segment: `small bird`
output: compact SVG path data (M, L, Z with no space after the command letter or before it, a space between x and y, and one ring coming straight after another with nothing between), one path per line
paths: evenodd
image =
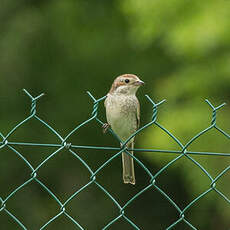
M136 75L132 74L123 74L115 79L107 96L105 103L107 123L103 125L104 131L105 133L109 126L118 136L122 142L126 141L138 128L140 123L140 105L138 100L136 96L136 93L139 87L144 84ZM123 180L125 184L129 183L134 185L135 183L134 165L133 158L129 156L126 152L122 152ZM134 148L134 137L127 144L127 148ZM133 155L133 150L129 152Z

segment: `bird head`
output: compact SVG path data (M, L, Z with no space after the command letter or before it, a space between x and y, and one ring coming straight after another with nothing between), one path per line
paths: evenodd
M114 81L111 88L109 93L114 94L118 94L131 95L135 94L139 87L145 83L136 76L137 75L131 74L124 74L119 76L114 80Z

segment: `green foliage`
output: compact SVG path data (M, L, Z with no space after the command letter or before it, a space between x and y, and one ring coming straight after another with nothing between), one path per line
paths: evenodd
M227 101L226 106L217 112L217 124L229 134L230 62L230 1L226 0L197 1L177 0L120 0L108 1L60 0L50 1L2 0L0 10L0 132L5 134L29 113L21 89L26 88L35 95L45 91L46 99L41 98L38 107L38 114L64 135L69 132L88 117L91 112L90 101L85 93L88 89L98 98L104 96L109 89L114 77L122 73L137 73L147 84L141 89L138 96L141 103L141 121L142 125L151 119L151 106L143 96L148 94L157 101L166 98L167 102L160 106L157 120L185 144L196 134L211 124L212 112L204 100L208 99L216 106ZM160 177L159 183L167 188L169 192L181 206L185 207L187 203L206 189L210 182L188 159L181 159L169 169L165 176ZM129 216L133 216L144 229L151 229L154 223L157 229L164 229L172 223L175 213L156 191L144 194L142 202L130 208ZM117 211L97 190L89 189L86 195L75 201L72 205L73 214L90 229L100 229L105 220L101 217L105 214L108 222ZM51 169L44 169L44 178L48 172L50 176L44 179L49 186L57 186L59 195L70 196L73 186L83 185L87 180L84 169L69 156L61 153ZM229 205L211 193L200 206L195 206L190 218L196 220L198 229L226 229L229 221ZM17 206L8 205L23 217L34 210L24 210L22 201L31 202L41 215L33 214L27 221L31 229L37 229L33 223L40 224L56 213L56 206L47 198L47 194L34 186L20 194L21 200L17 197ZM137 184L134 188L127 187L121 183L121 166L119 158L100 176L101 183L110 185L109 189L116 194L118 199L124 202L143 188L147 177L140 167L136 166ZM0 187L0 196L4 196L22 182L25 175L24 167L12 153L0 151L1 164ZM178 145L154 126L147 129L136 138L136 146L178 150ZM118 146L109 135L102 135L100 126L93 123L71 137L71 142L81 145L92 144ZM229 152L229 139L212 130L189 147L188 151ZM45 143L51 143L54 137L50 135L36 123L32 123L11 137L16 140L36 140L42 137ZM162 153L137 153L136 156L155 173L177 155ZM195 156L195 159L207 169L213 177L229 165L229 161L226 157L206 156ZM110 157L112 153L99 154L95 151L90 152L78 151L94 169ZM35 152L29 148L23 150L26 157L31 157L35 165L50 153L49 149L39 149ZM218 183L220 190L229 195L228 173ZM14 224L6 217L0 217L5 229L15 229ZM99 108L99 117L105 121L103 104ZM55 229L63 229L67 222L63 221L55 225ZM120 222L116 227L124 228L125 223ZM56 170L63 167L63 173ZM31 200L32 190L35 197ZM49 210L44 207L48 202Z

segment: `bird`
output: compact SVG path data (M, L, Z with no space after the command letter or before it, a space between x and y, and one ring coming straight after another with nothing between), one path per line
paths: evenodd
M123 143L139 128L140 122L140 105L138 100L136 96L136 93L139 87L145 83L137 76L133 74L123 74L117 77L116 77L107 95L104 103L106 112L106 118L107 122L103 126L104 132L106 132L108 128L111 128L120 139ZM133 158L125 152L122 152L123 181L126 184L131 183L129 184L135 185L135 181L134 164ZM134 149L134 137L125 145L129 148ZM133 150L129 152L133 155Z

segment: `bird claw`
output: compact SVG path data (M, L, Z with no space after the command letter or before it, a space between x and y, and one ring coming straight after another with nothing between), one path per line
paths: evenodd
M102 127L103 131L103 133L106 133L107 131L110 127L111 126L107 123L104 123Z

